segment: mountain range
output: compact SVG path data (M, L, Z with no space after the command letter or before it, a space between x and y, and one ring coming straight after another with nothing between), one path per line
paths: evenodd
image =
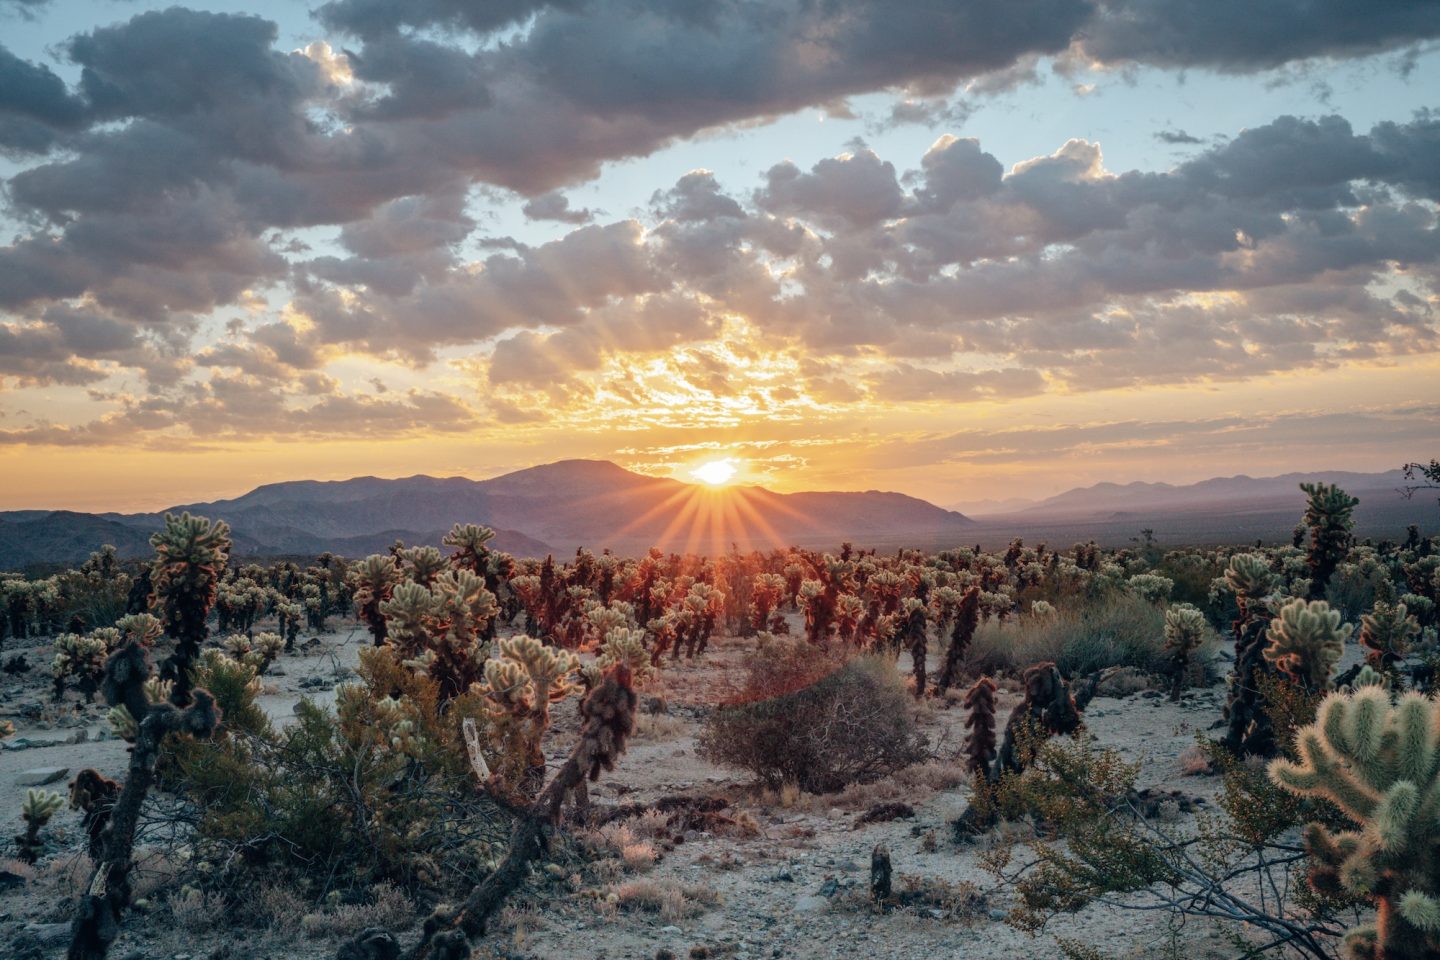
M1412 522L1431 533L1440 517L1432 496L1403 497L1401 472L1374 473L1316 472L1265 478L1234 476L1185 485L1141 482L1084 486L1041 501L1006 500L970 505L975 517L892 491L777 493L758 487L713 488L636 474L607 461L565 460L479 481L459 477L357 478L341 481L292 481L264 485L238 498L173 506L231 524L236 556L313 556L327 550L349 558L382 551L396 540L437 546L454 522L481 522L497 530L496 547L521 557L568 553L581 546L633 554L651 547L702 552L798 545L833 549L847 539L861 546L934 548L970 544L998 547L1015 535L1059 545L1092 538L1105 545L1124 545L1149 528L1161 544L1287 540L1304 507L1303 481L1335 482L1361 500L1355 514L1359 536L1397 536ZM21 510L0 513L0 570L81 560L101 544L112 543L124 558L150 555L149 536L163 522L163 512L135 514Z
M292 481L266 485L233 499L171 507L230 523L236 556L314 555L327 550L350 557L381 551L399 538L409 544L438 544L454 522L482 523L497 529L496 547L521 557L570 552L579 546L636 553L653 545L669 550L724 551L733 543L744 549L794 544L832 547L843 540L887 544L937 538L954 543L973 524L966 516L902 494L876 491L779 494L759 487L712 488L633 473L607 461L566 460L479 481L458 477L358 478L342 481ZM113 543L123 557L149 554L148 536L159 526L165 513L131 514L27 510L0 513L0 569L17 569L33 563L79 561L103 543Z

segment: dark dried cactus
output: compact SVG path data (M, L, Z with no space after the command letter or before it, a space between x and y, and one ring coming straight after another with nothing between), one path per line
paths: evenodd
M979 611L980 591L978 587L971 587L965 594L957 612L943 668L937 684L937 689L942 693L959 682L961 661L972 640L979 623Z
M105 777L96 770L88 768L80 771L70 785L69 799L71 808L83 811L82 823L88 838L88 851L92 861L98 861L101 855L104 831L110 820L112 810L120 791L120 786L118 782Z
M997 758L996 777L1002 771L1021 772L1029 759L1022 755L1017 741L1023 725L1029 725L1033 733L1044 737L1073 734L1082 726L1082 717L1069 688L1055 663L1046 661L1034 665L1024 672L1025 698L1013 711L1007 723L1003 742Z
M969 713L965 722L968 732L964 747L966 769L974 775L987 775L996 753L996 711L995 696L997 688L995 682L988 677L980 677L968 691L963 702Z

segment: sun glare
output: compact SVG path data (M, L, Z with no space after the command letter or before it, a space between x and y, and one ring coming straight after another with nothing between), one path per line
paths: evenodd
M690 471L690 475L707 484L714 486L724 485L734 477L737 471L737 465L731 460L725 459L706 463Z

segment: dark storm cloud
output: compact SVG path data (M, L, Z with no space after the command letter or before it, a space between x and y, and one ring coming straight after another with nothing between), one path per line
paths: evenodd
M63 80L48 67L22 60L0 44L0 151L15 153L42 153L50 149L64 132L77 129L86 121L85 103L69 92Z
M1097 0L1094 14L1082 32L1079 45L1087 57L1106 63L1136 62L1165 67L1205 67L1236 72L1253 72L1312 57L1351 57L1399 47L1440 35L1440 6L1429 0L1267 0L1263 4L1247 0Z

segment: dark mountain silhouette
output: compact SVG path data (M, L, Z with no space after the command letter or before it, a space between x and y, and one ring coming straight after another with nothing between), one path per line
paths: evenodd
M269 484L233 499L173 507L229 522L235 535L237 555L308 554L328 550L348 557L377 552L399 538L410 544L436 544L455 521L484 523L498 530L497 547L523 557L568 552L579 546L633 552L655 545L668 550L721 551L734 543L745 549L797 544L832 547L844 540L887 545L920 541L959 542L972 521L962 515L901 494L874 491L780 494L757 487L711 488L635 474L607 461L565 460L482 481L418 476L394 480L366 477L334 482L298 481ZM127 557L149 554L148 538L163 514L82 514L17 511L0 517L0 569L41 561L74 561L108 541Z

